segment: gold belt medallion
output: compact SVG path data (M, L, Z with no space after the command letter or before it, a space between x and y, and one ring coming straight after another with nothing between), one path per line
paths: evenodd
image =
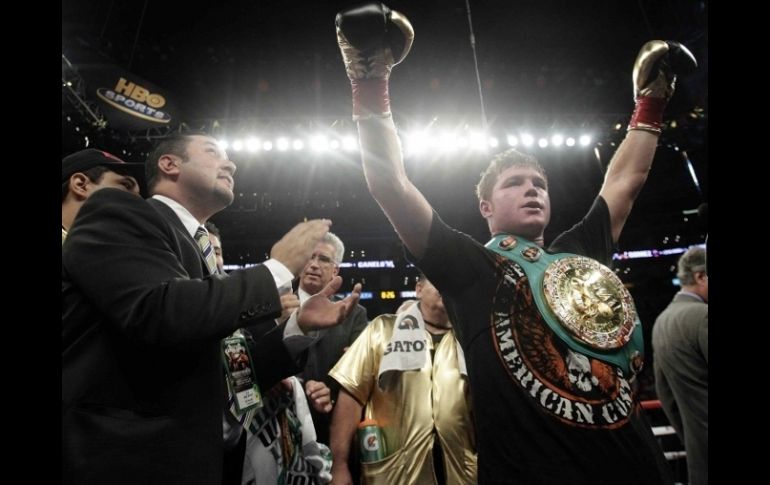
M546 302L563 326L577 339L590 347L602 350L615 349L625 345L631 337L637 316L630 293L613 271L596 261L585 257L575 256L561 259L550 264L544 272L543 288Z

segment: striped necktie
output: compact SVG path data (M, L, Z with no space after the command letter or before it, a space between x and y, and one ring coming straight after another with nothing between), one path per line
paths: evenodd
M204 226L199 226L196 231L194 237L198 245L201 250L208 267L210 274L217 274L218 270L216 262L216 256L207 231Z

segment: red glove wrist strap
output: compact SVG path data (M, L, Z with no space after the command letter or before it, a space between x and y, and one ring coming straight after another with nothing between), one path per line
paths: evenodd
M637 129L660 133L663 122L663 113L667 102L666 98L649 97L641 97L636 100L636 107L629 123L628 130Z
M351 80L353 104L353 120L364 119L374 116L381 117L390 115L390 104L388 86L388 79L377 78L375 79Z

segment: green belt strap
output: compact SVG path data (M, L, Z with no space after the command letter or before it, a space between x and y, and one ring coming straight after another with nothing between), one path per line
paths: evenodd
M569 347L573 350L620 367L626 376L633 378L640 369L644 346L640 320L637 316L630 340L627 344L617 349L607 350L602 350L591 348L578 340L562 326L559 320L545 300L543 284L545 270L552 263L564 258L578 256L570 253L564 253L550 254L532 242L518 236L503 233L497 235L485 244L486 248L493 251L518 264L526 274L537 306L544 320L554 333ZM539 258L534 261L527 260L520 253L528 248L537 248L540 252ZM509 237L515 238L516 242L513 247L509 246L507 250L500 247L500 242ZM632 366L632 360L636 360L637 366Z

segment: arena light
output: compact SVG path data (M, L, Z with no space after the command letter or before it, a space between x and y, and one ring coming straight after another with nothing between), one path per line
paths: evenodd
M470 134L469 143L470 147L474 150L484 151L488 149L488 136L483 133L475 132Z
M289 146L289 141L286 137L281 137L276 140L276 148L280 151L284 151L288 150Z
M343 137L342 142L343 149L347 151L355 151L359 148L355 137L351 135L346 135L348 136Z
M318 152L328 150L329 144L327 137L323 135L314 135L310 140L310 145L311 149Z
M249 152L253 153L258 151L260 148L260 140L254 137L250 137L246 142L246 148Z
M457 150L460 140L451 133L445 132L440 135L441 136L437 139L432 140L431 146L435 143L438 143L438 148L443 152L453 152ZM467 143L467 140L464 141Z
M408 152L413 153L421 153L427 149L430 143L430 139L428 135L423 131L413 132L406 135L406 145Z
M223 139L221 139L217 141L218 146L223 150L227 150L229 148L229 144L227 140Z
M510 146L540 149L581 146L590 148L598 142L612 146L607 138L624 129L626 123L618 121L619 117L614 114L586 116L565 115L540 122L524 119L497 122L496 127L483 131L463 120L428 118L428 124L422 121L403 126L402 139L405 154L428 152L438 156L450 156L454 153L500 151ZM269 139L273 142L273 151L285 151L311 149L316 151L337 150L353 153L359 149L357 135L347 119L337 119L319 124L318 120L308 123L295 123L284 120L261 120L251 121L239 121L237 125L227 127L222 120L213 120L213 126L227 142L228 149L235 150L233 137L236 133L245 135L254 130L262 141ZM682 127L682 119L675 122L668 121L666 125L669 130ZM315 126L318 131L307 132L300 126ZM240 150L246 150L247 136L241 136L242 145ZM703 116L700 109L691 114L698 117ZM256 152L264 150L260 144ZM543 143L540 138L545 138L548 144ZM670 149L676 150L676 146L671 144ZM452 133L448 139L446 132Z
M596 143L592 134L584 132L578 136L574 135L568 136L562 132L544 130L536 135L532 132L521 132L504 135L504 138L464 127L456 130L447 129L439 132L424 129L405 133L403 137L404 152L409 155L419 155L429 152L436 155L449 156L458 153L498 151L507 147L518 147L546 149L550 147L557 149L564 146L571 147L589 147ZM302 150L308 148L316 152L329 151L345 151L351 154L359 149L357 137L349 133L337 133L329 134L319 133L293 137L289 134L281 134L269 139L253 137L228 141L223 138L216 142L222 147L236 151L248 150L252 155L262 151L275 151L284 152L292 150ZM674 151L678 149L675 145L669 144Z

